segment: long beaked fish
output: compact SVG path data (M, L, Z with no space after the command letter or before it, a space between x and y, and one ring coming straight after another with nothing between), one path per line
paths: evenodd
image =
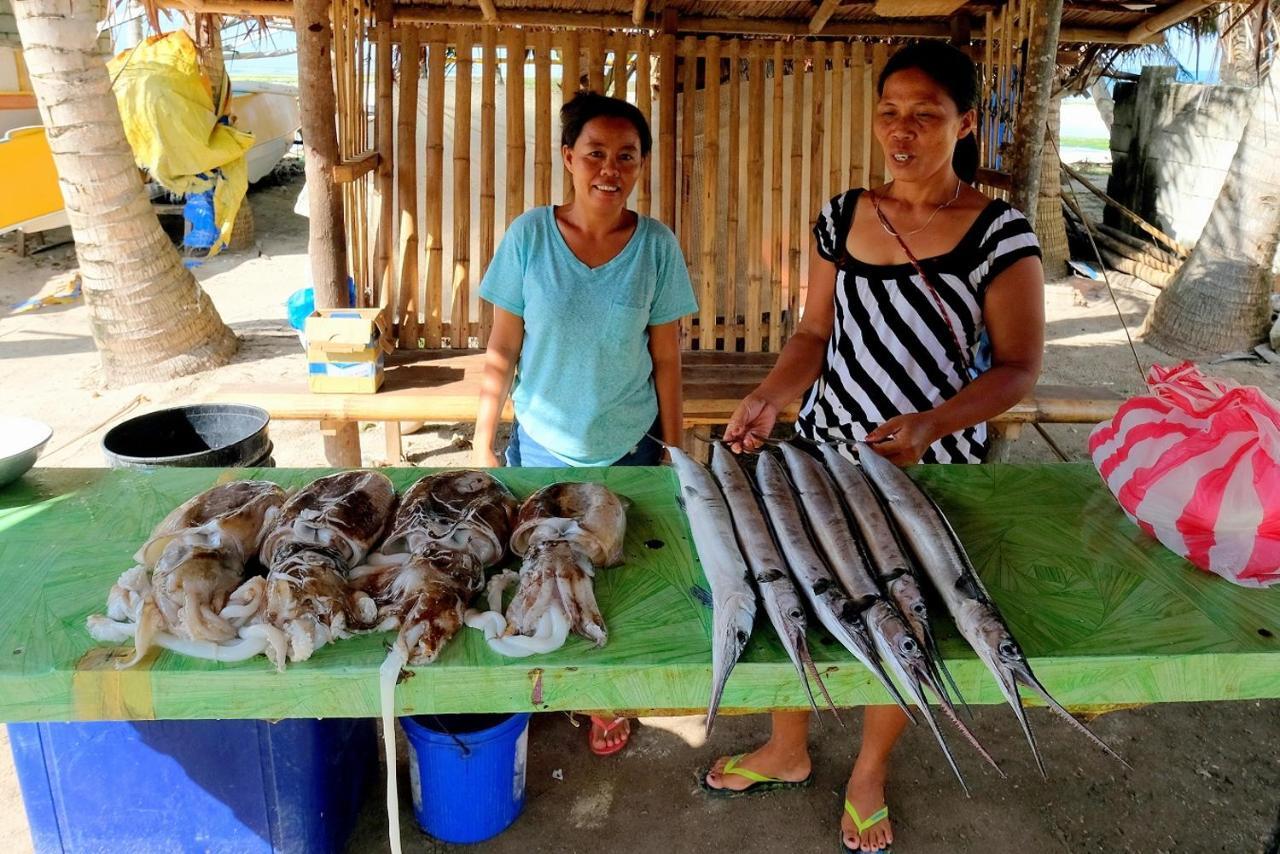
M810 539L801 512L781 464L771 454L761 453L756 465L756 480L780 547L795 579L820 621L837 641L871 672L908 716L914 720L910 710L897 688L885 673L879 661L875 646L862 620L859 607L845 592Z
M928 607L917 573L906 556L905 550L878 497L861 468L840 453L833 443L819 445L827 469L841 492L846 506L862 536L871 568L900 612L914 636L924 649L926 656L946 680L958 701L963 704L964 700L940 653L929 622Z
M1002 694L1014 712L1027 739L1040 772L1044 775L1045 769L1018 690L1019 684L1029 687L1058 715L1110 755L1129 768L1129 764L1057 702L1033 674L1028 661L972 565L957 535L934 501L900 469L863 443L857 443L856 449L864 471L883 499L888 510L920 565L941 595L960 632L994 676Z
M998 765L976 738L958 719L933 666L896 607L880 589L863 553L863 545L854 534L831 477L815 458L789 443L782 443L781 449L816 544L857 606L883 660L898 678L921 713L955 774L967 792L967 787L951 752L933 718L923 689L926 685L938 698L940 708L985 760L999 771Z
M811 671L821 691L834 711L834 705L823 684L810 655L806 640L807 622L804 607L749 481L738 460L722 442L713 444L711 467L727 501L740 548L754 579L767 616L801 679L811 706L817 708L806 674Z
M750 570L735 538L733 522L724 497L709 471L678 448L667 446L680 483L680 501L687 515L700 562L711 590L713 616L712 639L712 685L705 726L706 732L710 733L729 675L750 638L757 606L756 595L749 582Z

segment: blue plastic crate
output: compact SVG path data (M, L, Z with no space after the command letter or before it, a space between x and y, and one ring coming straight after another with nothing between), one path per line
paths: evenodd
M165 721L9 724L9 735L36 851L71 854L177 852L223 852L243 854L262 852L334 852L342 850L360 805L362 789L377 754L375 722L363 719L248 721Z

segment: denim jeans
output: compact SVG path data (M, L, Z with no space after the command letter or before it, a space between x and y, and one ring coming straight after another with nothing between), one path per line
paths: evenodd
M517 421L514 425L504 454L506 465L510 467L535 467L558 468L571 466L553 455L529 436ZM656 420L648 435L644 436L627 454L610 464L616 466L655 466L659 464L663 449L662 445L650 436L660 434L661 423Z

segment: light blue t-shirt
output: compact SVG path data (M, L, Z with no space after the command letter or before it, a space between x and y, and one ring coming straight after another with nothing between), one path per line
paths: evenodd
M582 466L606 466L628 453L652 426L658 413L647 327L672 321L698 310L689 276L677 239L663 223L641 215L634 233L619 255L597 268L589 268L573 254L558 227L551 205L524 212L509 227L481 283L480 297L524 319L524 337L512 396L518 422L532 439L567 463Z

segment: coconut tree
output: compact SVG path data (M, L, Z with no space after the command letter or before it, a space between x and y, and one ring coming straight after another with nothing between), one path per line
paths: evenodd
M1269 319L1269 296L1272 291L1271 269L1280 237L1280 74L1267 73L1257 88L1251 112L1227 175L1205 227L1192 252L1171 283L1157 298L1144 324L1145 341L1167 353L1186 356L1250 349L1263 338Z
M126 138L103 57L97 51L97 24L103 6L95 0L12 0L28 71L59 176L60 186L76 246L93 338L101 356L106 382L115 385L181 376L227 363L238 347L238 339L223 323L215 307L184 265L155 216Z

